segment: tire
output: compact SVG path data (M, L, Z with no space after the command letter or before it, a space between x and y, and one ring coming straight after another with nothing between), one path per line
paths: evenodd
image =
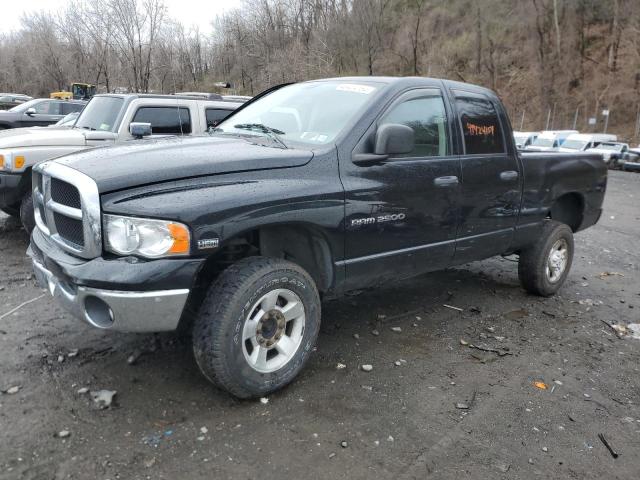
M264 257L249 257L238 262L226 269L209 289L201 306L193 327L193 346L195 359L203 375L217 386L240 398L250 398L263 396L284 387L294 379L305 365L314 347L320 328L321 307L319 295L315 284L309 274L298 265L284 260ZM288 312L289 319L281 312Z
M15 218L19 218L20 216L20 210L18 205L18 207L14 206L8 206L0 208L0 212L1 211L10 216Z
M541 234L536 243L520 252L518 271L519 278L523 288L530 293L546 297L555 294L563 284L570 270L574 253L574 243L572 230L565 224L549 220L544 222ZM554 257L550 258L553 253Z
M24 197L20 205L20 217L23 227L30 236L35 227L35 219L33 203L32 197L32 193L28 192Z

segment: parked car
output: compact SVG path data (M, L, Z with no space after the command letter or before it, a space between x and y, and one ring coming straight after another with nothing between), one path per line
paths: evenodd
M0 110L4 110L15 107L32 99L32 97L25 95L21 94L5 93L0 93Z
M612 168L621 167L625 156L629 149L628 144L619 142L602 142L597 146L586 151L593 153L600 154L606 165Z
M351 290L390 284L407 277L497 255L519 253L519 278L526 291L546 297L555 293L567 278L574 254L573 233L595 224L601 215L608 171L598 155L518 153L503 105L492 91L464 83L424 78L354 77L312 81L276 87L245 104L219 125L209 138L182 138L89 150L38 164L34 169L33 192L37 223L29 249L38 282L78 318L100 329L143 332L191 328L195 359L207 379L241 398L265 395L293 381L311 355L320 328L321 300Z
M202 100L197 98L162 95L129 94L123 95L105 94L94 96L75 120L67 118L68 123L74 121L71 128L23 128L0 132L0 158L4 159L4 167L0 165L0 209L9 214L20 217L26 230L31 233L35 225L31 194L31 169L36 163L63 155L97 146L102 146L125 142L137 136L198 135L204 135L241 104L231 102ZM139 130L132 131L132 124Z
M34 126L45 126L56 123L66 115L70 113L82 110L87 103L84 101L62 100L46 99L33 99L12 108L7 111L0 111L0 130L5 129Z
M610 134L583 134L577 133L569 135L559 148L558 151L565 152L572 152L585 151L596 147L604 142L617 142L617 136Z
M516 147L521 150L524 149L532 143L538 136L541 132L530 132L514 131L513 134Z
M630 171L640 171L640 145L635 148L630 148L624 158L621 166L623 170Z
M564 142L570 135L580 133L574 130L558 130L556 131L544 131L524 150L531 151L547 151L554 150L563 145Z

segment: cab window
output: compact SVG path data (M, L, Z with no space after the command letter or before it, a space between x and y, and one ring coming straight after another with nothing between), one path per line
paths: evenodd
M133 122L151 123L153 134L178 135L191 133L192 129L189 109L181 107L140 107L136 113L132 121Z
M415 142L413 151L406 154L399 155L399 157L427 157L444 156L448 154L448 140L445 105L442 97L437 94L429 94L408 99L392 107L390 111L384 115L378 125L391 124L403 124L413 129L415 137Z
M219 123L232 113L232 110L220 109L208 108L205 110L207 129L216 127Z
M59 115L59 103L54 101L41 101L32 107L37 111L35 112L39 114L54 115Z
M465 151L467 155L479 154L484 154L505 153L504 145L501 127L496 110L492 103L488 100L470 96L466 97L461 96L456 98L456 105L459 115L463 132L465 147Z

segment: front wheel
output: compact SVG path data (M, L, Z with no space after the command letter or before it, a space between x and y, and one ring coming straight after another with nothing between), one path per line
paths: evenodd
M541 234L536 243L520 252L518 272L520 281L524 289L531 293L542 296L550 296L556 293L565 281L572 263L574 252L574 243L572 230L565 224L549 220L544 222Z
M321 309L319 295L314 282L308 273L299 266L285 260L261 257L249 257L238 262L224 271L207 293L193 326L193 344L195 359L202 373L213 383L240 398L249 398L265 395L285 386L297 376L310 356L319 332Z
M23 226L30 236L35 227L35 218L33 202L32 197L32 193L28 192L23 199L20 205L20 218Z

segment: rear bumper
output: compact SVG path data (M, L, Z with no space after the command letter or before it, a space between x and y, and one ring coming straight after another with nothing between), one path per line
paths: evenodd
M28 251L38 284L49 291L62 306L77 318L97 328L133 332L155 332L175 330L179 324L195 278L202 260L194 259L142 261L135 262L130 259L121 258L110 260L99 257L89 261L68 255L35 228Z
M22 174L0 173L0 207L10 207L20 203L22 199L23 193L21 189Z
M624 162L622 166L623 170L632 171L640 171L640 162Z

